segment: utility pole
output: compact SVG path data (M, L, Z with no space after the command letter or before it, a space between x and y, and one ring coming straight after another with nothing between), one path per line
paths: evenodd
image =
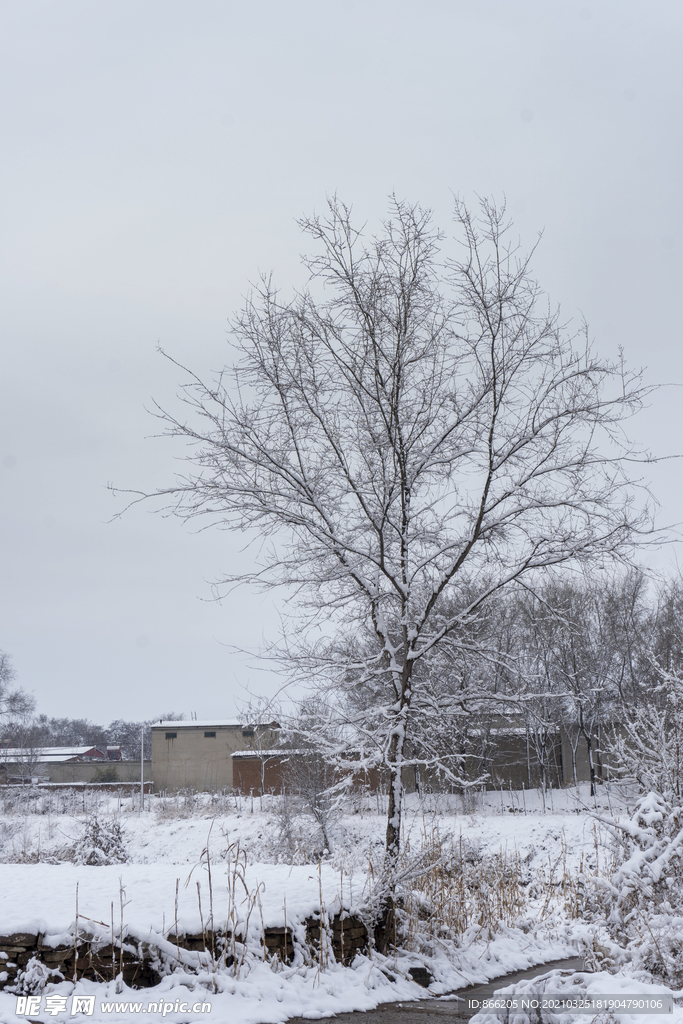
M140 766L140 798L139 815L141 812L143 807L144 797L144 724L141 728Z

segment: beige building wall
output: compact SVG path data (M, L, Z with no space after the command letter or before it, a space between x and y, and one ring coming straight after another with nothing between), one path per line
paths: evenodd
M48 765L50 781L63 783L74 782L84 782L95 783L107 778L112 782L139 782L141 765L139 761L123 761L79 763L65 763L57 765ZM152 780L152 770L151 761L143 761L143 781L147 782Z
M198 791L218 791L233 788L233 772L232 755L235 751L272 747L277 741L277 731L268 726L246 727L241 723L220 721L193 721L189 722L162 722L152 727L152 773L155 792L174 791L181 789L192 789Z

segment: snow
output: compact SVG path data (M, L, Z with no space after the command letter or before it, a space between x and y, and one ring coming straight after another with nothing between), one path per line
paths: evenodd
M91 745L79 747L50 747L28 748L14 748L4 747L0 748L0 759L4 763L13 763L29 757L35 763L64 762L79 760L106 761L105 753ZM106 750L117 750L119 747L106 747Z
M224 925L228 912L229 878L238 849L247 855L245 882L251 893L260 887L264 927L278 927L286 923L295 928L320 907L320 890L330 914L339 908L341 895L346 909L356 910L368 896L369 864L375 870L382 858L387 797L359 798L335 827L336 849L320 863L286 864L279 833L278 798L233 799L222 796L147 798L144 812L138 814L137 799L100 793L41 796L40 813L29 813L5 794L0 795L0 911L0 932L44 931L48 943L64 942L73 933L77 884L79 915L109 925L114 904L114 928L118 931L121 888L124 896L124 924L132 938L162 941L174 929L176 879L179 883L179 931L200 932L201 923L196 882L200 882L204 924L209 916L209 886L205 850L209 841L215 924ZM145 1021L229 1021L233 1024L277 1024L293 1016L317 1017L373 1007L380 1003L434 997L541 963L577 955L588 927L556 911L489 934L475 925L461 936L456 949L436 946L429 955L403 954L387 960L376 953L358 957L350 968L331 963L325 971L301 961L277 970L262 960L260 915L254 910L249 925L251 949L239 977L188 974L182 969L164 978L156 988L115 993L112 986L80 981L76 993L97 993L97 999L149 1003L159 999L212 1002L211 1014L146 1011ZM596 805L584 790L546 793L545 804L539 792L470 794L466 812L459 797L407 797L403 839L417 850L423 837L436 830L458 842L461 835L481 855L503 852L520 858L530 879L540 872L576 873L595 867L601 855L590 810L608 812L604 794ZM130 862L111 866L80 866L62 859L83 829L84 813L97 807L99 815L115 814L124 825ZM409 965L425 964L434 978L428 994L408 977ZM0 992L0 1022L14 1021L15 996ZM74 986L66 980L48 991L71 995ZM111 1022L136 1019L124 1011L101 1017ZM617 982L637 986L643 983L610 977L610 992ZM584 975L589 986L602 984L599 975Z
M103 792L80 792L75 795L34 791L42 803L43 813L25 814L11 806L9 796L4 796L6 812L3 816L3 797L0 789L0 861L21 859L39 848L43 859L76 839L82 828L84 810L98 810L99 815L119 815L127 833L130 858L135 863L193 864L197 860L212 826L211 846L216 855L237 839L251 862L277 861L278 798L186 797L153 798L152 808L137 814L137 797L120 799ZM501 847L525 855L534 849L531 864L534 868L561 854L565 843L569 864L578 866L580 856L594 860L594 825L585 787L577 797L572 789L546 796L547 813L543 813L542 799L538 791L514 792L473 794L474 812L463 813L460 799L437 794L419 803L413 793L407 797L403 837L415 843L425 830L437 825L443 835L465 836L485 853L497 853ZM378 795L354 804L352 812L345 815L339 824L340 848L334 859L344 862L344 870L367 871L369 850L383 850L387 797Z
M110 904L114 903L117 927L120 887L125 891L125 923L141 937L151 931L158 933L173 926L176 879L180 881L178 919L181 932L198 933L201 929L196 881L201 884L204 921L208 918L209 894L206 865L188 870L188 865L162 864L129 864L105 866L41 864L0 864L0 919L3 933L26 931L46 933L50 936L67 932L74 925L76 885L78 885L79 915L106 922L110 921ZM250 893L260 885L264 927L284 927L283 901L286 896L289 924L296 918L303 920L319 908L319 884L322 884L323 900L331 911L335 902L339 908L340 873L329 864L321 864L320 880L317 866L247 865L245 880ZM228 871L224 863L212 867L214 918L217 926L224 927L228 916ZM344 893L347 909L351 886L345 878ZM356 886L359 896L363 883Z
M591 996L598 1000L606 996L646 998L650 1000L659 995L677 996L672 990L662 985L650 985L636 979L611 974L607 972L585 973L554 970L540 976L511 985L502 987L496 993L497 997L507 1000L513 996L530 999L543 994L573 999ZM567 1022L575 1018L583 1022L615 1020L627 1024L661 1024L663 1015L659 1013L640 1012L636 1014L613 1012L613 1018L608 1018L608 1013L592 1010L582 1014L544 1014L544 1019L550 1022ZM506 1012L485 1010L472 1016L469 1024L501 1024L506 1018ZM517 1024L537 1024L538 1011L517 1010L509 1016ZM678 1009L674 1003L674 1012Z
M192 720L188 721L182 720L161 720L157 723L152 723L152 728L162 728L166 727L175 729L182 728L229 727L246 727L243 721L236 719L212 719L208 720Z

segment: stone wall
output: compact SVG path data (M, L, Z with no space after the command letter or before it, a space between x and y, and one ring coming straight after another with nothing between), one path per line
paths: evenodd
M75 977L102 982L112 981L122 970L124 983L133 988L147 988L158 984L163 974L168 973L179 963L184 971L198 971L213 959L229 967L234 962L232 936L228 931L206 932L197 934L170 935L156 941L134 941L130 936L124 940L123 952L118 942L80 933L77 943L73 937L68 943L47 946L41 933L14 933L0 936L0 990L12 986L30 962L43 964L47 971L54 972L49 980L60 981L59 974L69 981ZM337 962L350 963L358 952L368 951L368 932L360 918L344 913L323 926L323 953L328 956L332 954ZM264 954L268 957L276 957L285 964L292 961L300 932L282 928L265 928L263 935ZM304 921L305 941L301 947L305 961L317 961L320 956L321 923L318 915ZM241 936L235 936L239 950Z
M124 982L132 988L145 988L158 984L160 977L153 965L158 962L158 953L144 944L137 945L125 942L122 953L119 943L106 943L88 936L79 937L78 942L56 945L43 945L43 935L30 933L14 933L9 935L0 936L0 989L12 986L30 961L41 963L53 975L46 980L59 981L61 975L68 980L85 978L89 980L105 982L113 979L122 970Z

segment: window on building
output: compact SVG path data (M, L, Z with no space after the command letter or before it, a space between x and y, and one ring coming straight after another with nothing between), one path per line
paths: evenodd
M243 729L241 734L245 737L249 737L254 736L254 730L252 729Z
M204 733L204 737L207 738L215 738L216 736L216 732L214 731L205 731Z
M177 738L177 732L166 732L164 737L168 740Z

